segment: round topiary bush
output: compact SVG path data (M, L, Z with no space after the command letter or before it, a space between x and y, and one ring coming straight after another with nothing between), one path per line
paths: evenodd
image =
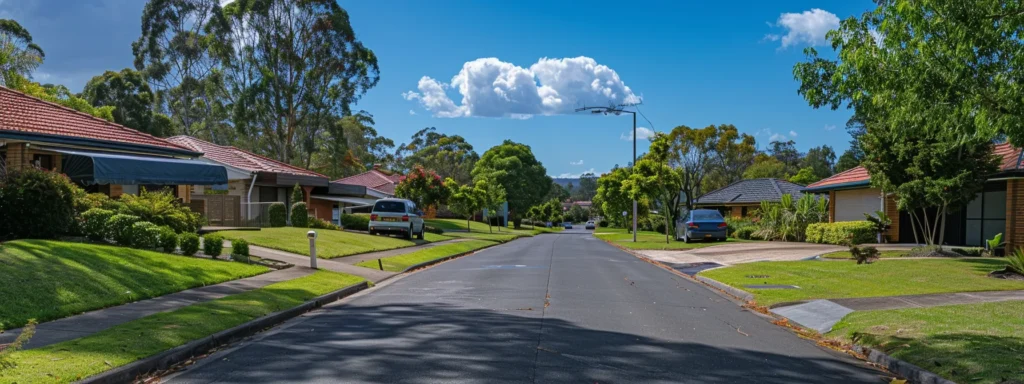
M176 249L178 245L178 236L173 229L167 226L159 227L159 246L164 252L169 253L173 253Z
M75 220L75 196L85 193L62 174L35 169L25 169L23 170L11 170L7 173L6 178L0 179L0 240L16 238L54 238L67 233L77 227Z
M306 228L308 227L308 213L306 204L303 202L299 202L292 205L291 212L291 223L293 227Z
M753 233L757 230L757 226L744 226L746 227L741 227L735 230L732 235L735 238L748 240L752 238Z
M188 256L194 256L198 251L200 247L200 239L198 235L194 233L182 233L179 237L179 241L182 254Z
M250 253L249 244L246 240L242 239L237 239L232 241L232 249L231 258L236 261L244 262L248 262Z
M113 211L100 208L92 208L81 214L82 228L85 235L90 239L96 241L102 241L108 236L107 227L107 221L114 215Z
M130 231L130 244L133 248L144 249L152 249L157 247L160 242L160 230L157 225L146 221L140 221L133 224Z
M106 224L107 232L107 237L124 246L131 246L132 242L132 227L135 223L140 221L139 217L133 215L121 214L115 214L108 219Z
M369 224L369 218L367 215L353 214L341 214L340 220L343 229L350 230L355 230L364 231L368 230Z
M287 222L287 210L285 204L279 202L275 202L270 205L268 209L269 218L269 222L271 227L282 227L286 226Z
M203 250L204 254L211 257L215 259L222 254L223 248L223 243L224 239L222 235L216 234L208 234L203 236Z

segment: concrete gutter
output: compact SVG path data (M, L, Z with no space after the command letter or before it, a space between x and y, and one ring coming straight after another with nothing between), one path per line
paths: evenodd
M473 254L482 250L495 246L500 245L506 243L495 243L488 246L465 252L458 254L445 257L424 262L410 266L398 273L404 273L423 268L457 258Z
M100 384L129 383L146 374L166 369L225 344L241 339L327 304L369 288L369 283L365 281L318 297L292 308L261 317L234 327L171 349L163 352L90 377L77 382L85 384Z

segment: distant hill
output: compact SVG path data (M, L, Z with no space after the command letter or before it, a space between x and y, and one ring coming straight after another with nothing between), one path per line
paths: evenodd
M558 184L564 187L568 185L566 184L572 183L574 187L579 185L580 179L578 178L553 178L553 181Z

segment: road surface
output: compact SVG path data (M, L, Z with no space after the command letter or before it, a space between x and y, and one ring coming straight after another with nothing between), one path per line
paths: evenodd
M495 247L409 275L289 323L231 349L222 351L167 379L172 383L601 383L880 383L885 375L848 356L822 348L764 320L707 289L610 246L579 229L561 234L547 234Z

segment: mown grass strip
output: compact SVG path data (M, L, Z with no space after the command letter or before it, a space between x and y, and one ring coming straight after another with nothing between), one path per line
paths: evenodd
M395 237L379 236L335 230L316 230L318 234L317 243L317 252L319 258L333 258L414 246L419 243ZM218 232L228 239L244 239L253 245L309 256L309 241L306 237L309 228L282 227L280 228L264 228L259 231L228 231ZM431 233L425 233L425 241L430 242L448 240L448 237Z
M0 330L20 327L32 318L41 323L85 312L164 295L188 289L257 275L269 271L267 267L224 261L217 261L114 246L44 240L18 240L0 244L0 300Z
M497 244L493 242L482 240L472 240L441 245L406 254L380 259L385 271L399 272L414 265L456 255L491 246ZM379 269L378 260L366 260L355 265L368 268Z
M365 281L361 277L326 271L319 271L311 275L271 285L255 290L185 307L174 311L157 314L116 326L93 335L36 349L16 352L9 357L14 367L0 370L0 383L62 383L76 381L162 352L275 312L295 307L311 299Z

